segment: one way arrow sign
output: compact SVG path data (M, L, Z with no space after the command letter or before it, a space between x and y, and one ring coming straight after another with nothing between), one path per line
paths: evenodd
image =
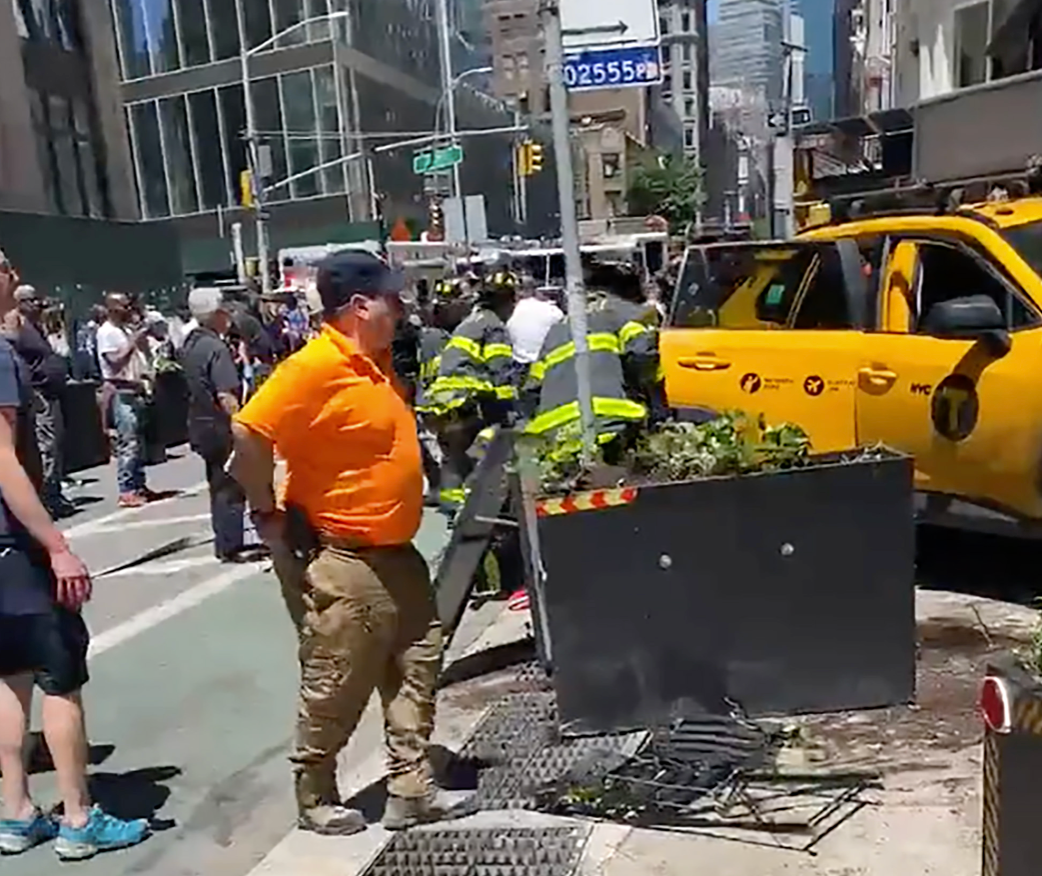
M563 0L559 0L564 47L567 54L583 48L658 44L660 38L656 0Z

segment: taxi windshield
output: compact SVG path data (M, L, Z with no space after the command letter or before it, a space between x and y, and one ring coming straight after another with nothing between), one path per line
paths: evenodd
M1042 220L1014 227L1004 229L1002 233L1008 242L1037 273L1042 277Z

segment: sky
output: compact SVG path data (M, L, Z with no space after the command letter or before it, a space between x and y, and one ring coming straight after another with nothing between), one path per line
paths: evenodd
M715 23L718 13L718 8L719 0L707 0L707 19L710 24Z

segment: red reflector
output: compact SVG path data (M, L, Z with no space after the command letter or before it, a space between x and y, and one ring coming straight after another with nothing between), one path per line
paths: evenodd
M1002 678L990 676L985 678L981 690L979 703L982 716L987 727L994 732L1002 734L1011 732L1012 718L1012 705L1008 685Z

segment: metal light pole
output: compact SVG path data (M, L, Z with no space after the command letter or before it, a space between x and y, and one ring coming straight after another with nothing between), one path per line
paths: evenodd
M267 294L271 291L266 220L264 213L264 186L260 174L260 152L256 134L256 123L249 67L249 60L253 55L271 48L284 36L304 26L348 17L350 13L345 11L331 13L302 20L293 24L252 48L247 47L243 0L235 0L235 9L240 39L240 62L245 114L245 134L256 223L257 250L261 273L262 291Z
M442 99L444 100L447 133L450 146L455 144L456 129L457 123L451 53L451 37L448 10L448 0L436 0L436 18L439 36ZM453 196L459 199L463 223L465 243L469 254L469 235L467 227L465 203L462 196L461 168L459 162L452 167L452 188Z
M570 125L564 76L564 54L559 0L542 0L539 11L544 34L559 201L562 244L564 253L570 327L575 350L574 360L583 440L583 460L588 463L592 458L596 438L592 396L587 328L587 311L584 291L575 199L571 146L569 133Z

